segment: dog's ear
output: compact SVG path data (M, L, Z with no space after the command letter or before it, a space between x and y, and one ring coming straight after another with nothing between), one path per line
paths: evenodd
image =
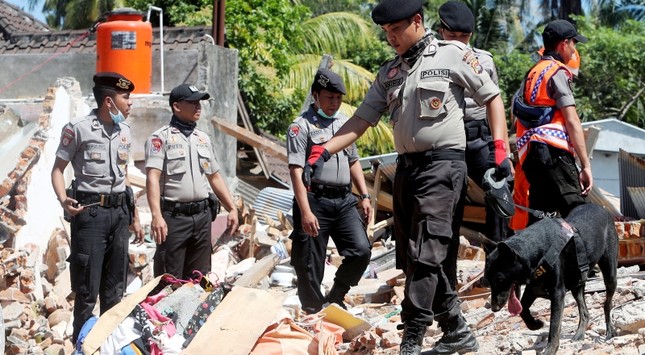
M517 259L517 255L513 249L508 246L505 242L499 242L495 245L497 245L497 249L501 258L509 258L509 260L515 260L516 257Z
M490 250L491 250L497 247L498 242L492 240L488 238L483 234L482 233L478 233L478 236L483 245L488 246Z

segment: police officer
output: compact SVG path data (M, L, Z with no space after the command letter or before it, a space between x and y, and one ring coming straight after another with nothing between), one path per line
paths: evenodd
M304 311L316 314L326 302L335 303L345 308L344 297L353 285L357 284L370 261L371 253L371 246L366 234L365 223L371 212L370 196L367 189L355 144L331 157L321 170L322 174L311 182L308 191L302 180L304 165L312 147L325 143L349 119L339 111L346 89L339 75L327 69L319 69L315 75L311 89L314 102L289 127L287 137L287 148L290 174L295 197L293 208L295 230L291 233L292 244L291 263L295 268L297 276L298 295ZM321 291L321 284L324 272L328 240L331 236L343 260L336 273L333 286L326 298ZM351 192L351 180L361 194L359 200L362 219L357 209L357 200Z
M98 108L91 111L89 115L74 119L64 127L51 174L52 186L64 211L73 218L71 224L71 253L69 257L71 286L75 294L73 331L72 342L76 343L81 327L91 317L98 295L100 300L100 314L104 313L120 301L125 291L129 258L128 254L129 224L135 235L135 242L141 242L144 236L133 201L133 196L125 193L130 190L127 175L127 167L132 139L129 125L125 122L132 105L130 94L135 85L121 74L110 72L95 73L93 92ZM74 171L76 189L69 196L66 191L63 173L70 161Z
M523 106L516 100L513 105L516 118L517 142L520 163L529 185L528 203L531 209L549 212L559 211L565 217L574 207L587 202L585 197L593 186L593 181L590 163L586 150L582 127L576 109L571 84L574 76L565 63L569 62L575 54L575 47L577 42L586 43L587 38L578 33L575 27L566 20L554 20L548 24L543 31L544 53L540 60L528 73L521 85L519 93L527 107L548 107L552 109L549 119L541 122L532 121L530 112L522 111ZM579 158L581 167L579 172L576 164L574 154ZM535 216L529 215L529 225L537 220Z
M466 160L468 171L468 176L476 183L480 185L487 169L495 166L494 144L506 145L507 138L500 142L493 142L486 113L486 108L478 105L472 97L473 93L468 88L465 92L466 106L464 116L464 122L466 137ZM448 1L439 7L440 28L439 33L444 40L456 40L468 45L474 29L474 17L471 11L465 3L458 1ZM453 222L455 235L443 268L453 287L456 287L457 256L459 244L459 228L463 220L463 211L465 203L465 189L463 189ZM488 238L495 241L501 241L505 238L508 228L508 220L497 215L490 205L486 203L485 233ZM474 47L469 47L483 68L489 75L494 83L498 85L498 74L491 53ZM488 253L488 243L483 246Z
M401 316L404 326L400 354L420 354L426 326L436 319L445 334L429 353L443 354L476 351L479 345L462 316L457 296L451 287L442 267L452 235L452 219L466 176L465 150L466 142L463 123L464 91L469 88L478 104L486 104L493 138L502 139L507 136L503 104L497 87L484 70L475 55L462 42L438 40L424 29L422 0L384 0L372 10L372 20L380 26L398 56L382 65L373 84L352 118L323 146L314 146L307 162L313 176L317 176L325 159L349 145L371 125L376 125L382 113L389 113L393 129L396 150L399 154L393 189L394 234L396 243L397 266L407 274ZM501 173L508 174L510 163L505 159L506 151L500 153L505 158L496 163Z
M200 100L206 100L211 96L207 93L198 91L196 87L183 83L171 91L169 101L173 115L169 124L152 133L145 143L146 167L147 178L146 182L147 198L152 214L151 231L157 245L157 249L154 258L154 275L158 276L166 272L182 279L190 278L195 270L204 274L211 271L211 223L217 213L216 198L209 194L209 186L228 211L226 233L236 232L238 225L238 214L233 199L221 174L219 166L213 154L210 140L207 134L195 128L202 112Z

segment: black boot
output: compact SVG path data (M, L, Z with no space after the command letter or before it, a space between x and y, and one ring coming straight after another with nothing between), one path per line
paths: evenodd
M347 310L344 300L345 295L350 291L350 287L335 282L328 295L327 296L327 301L330 303L335 303L345 310Z
M456 353L462 354L469 352L476 352L479 347L476 338L469 328L465 320L461 314L457 316L438 323L443 332L441 339L436 343L434 348L429 351L428 355L451 354Z
M424 336L425 336L427 325L413 320L408 322L403 325L404 331L400 348L400 355L416 355L420 354L422 349Z

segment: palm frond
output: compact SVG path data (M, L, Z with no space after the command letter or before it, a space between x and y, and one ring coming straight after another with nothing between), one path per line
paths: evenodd
M309 19L302 24L302 28L306 39L299 47L294 48L296 53L332 53L336 55L346 56L346 54L358 47L362 48L368 44L370 39L374 34L369 23L359 15L345 12L335 12L325 14Z

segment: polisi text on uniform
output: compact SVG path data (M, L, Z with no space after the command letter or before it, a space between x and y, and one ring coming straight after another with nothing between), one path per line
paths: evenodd
M432 77L437 77L448 78L450 75L450 70L448 69L428 69L430 70L425 70L421 72L421 80L426 79Z

